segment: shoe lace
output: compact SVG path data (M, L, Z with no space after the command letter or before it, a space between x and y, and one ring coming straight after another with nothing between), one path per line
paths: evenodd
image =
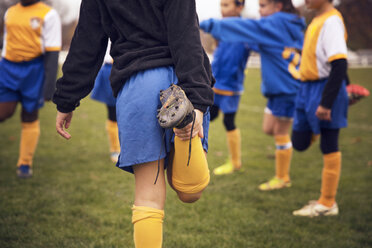
M196 118L196 114L195 111L192 112L193 118L190 135L189 142L189 150L188 157L187 166L189 166L189 163L191 158L192 140L192 135ZM158 162L157 167L158 165L156 177L154 182L154 186L155 185L158 179L160 171L160 161L161 153L163 152L163 148L165 145L165 144L161 146L161 148L158 159ZM164 130L162 138L162 143L164 140L165 136L165 132Z

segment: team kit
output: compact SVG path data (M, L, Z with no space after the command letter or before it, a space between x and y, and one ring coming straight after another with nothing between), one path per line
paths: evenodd
M275 150L274 176L256 187L258 191L280 190L292 186L290 171L293 150L305 151L319 138L321 154L323 165L319 198L310 201L301 208L293 211L293 216L314 217L339 215L336 198L341 170L342 153L339 148L339 136L341 128L346 128L348 107L369 95L369 91L361 86L349 83L347 72L347 32L342 15L333 5L333 0L306 0L306 7L316 14L308 26L290 0L259 0L260 19L241 18L245 0L220 0L221 18L199 22L194 1L176 0L130 0L126 1L82 0L78 22L66 60L62 67L63 76L57 80L58 56L61 46L61 21L55 9L38 0L21 0L6 11L4 18L4 37L0 68L0 122L10 118L14 113L18 102L22 105L20 149L16 172L19 178L31 178L33 174L33 159L41 131L38 114L45 101L53 100L57 107L56 130L66 140L72 137L66 130L70 125L73 111L80 105L80 100L88 96L104 104L107 110L106 130L110 145L110 158L118 168L135 176L135 191L132 209L133 238L136 247L162 247L162 243L166 180L182 202L192 203L201 198L212 177L232 174L245 168L242 159L241 132L235 121L244 89L244 77L251 52L259 53L261 60L261 93L268 100L263 112L263 132L272 137ZM228 156L225 163L218 166L210 173L207 159L209 124L221 114L226 133ZM209 34L217 41L211 64L201 44L200 32Z

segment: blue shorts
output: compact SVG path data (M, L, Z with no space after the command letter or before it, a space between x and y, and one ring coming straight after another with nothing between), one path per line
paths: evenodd
M42 107L44 103L43 91L44 77L44 71L43 58L39 57L30 61L16 63L2 58L0 61L0 102L5 102L20 101L26 112L32 112Z
M116 100L114 96L111 88L110 81L109 79L112 67L112 64L105 63L100 70L97 76L93 90L91 94L91 98L98 101L102 102L108 105L109 106L114 107L116 103Z
M283 118L293 118L295 109L295 104L296 96L295 94L293 95L280 95L268 97L267 107L266 105L265 113L269 113L276 117Z
M332 129L337 129L342 128L347 126L348 98L346 88L346 83L344 82L334 103L331 112L331 121L322 121L317 118L315 114L321 100L323 90L326 83L328 79L323 79L323 80L308 82L301 83L301 84L296 100L296 107L294 121L293 126L293 130L298 131L311 131L315 134L319 134L321 128Z
M178 80L172 67L161 67L138 72L130 77L126 82L120 91L117 98L116 107L117 118L121 151L117 165L121 169L133 173L133 165L155 161L165 158L165 162L172 146L172 142L174 134L172 130L160 128L156 117L157 111L161 106L159 95L160 90L165 90L173 83L177 84ZM203 147L207 151L208 147L209 112L207 110L203 121L204 137L202 140Z
M233 113L237 112L239 106L240 98L242 96L238 95L228 96L218 94L214 94L214 105L218 107L224 114Z

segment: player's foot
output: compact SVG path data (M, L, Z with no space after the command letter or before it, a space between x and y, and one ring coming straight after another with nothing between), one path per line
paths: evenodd
M291 187L291 182L286 182L280 178L274 177L272 179L265 183L259 185L259 190L264 191L269 191L274 190Z
M118 158L120 153L118 152L112 152L110 155L110 160L111 158L112 162L117 163L118 162Z
M213 172L216 175L223 175L230 174L237 170L239 170L240 169L235 169L231 161L229 159L226 163L214 169Z
M20 165L17 169L17 176L20 178L28 178L32 177L32 168L28 165Z
M298 210L293 211L293 215L296 216L312 217L323 216L333 216L338 215L339 211L337 203L334 203L332 207L327 207L321 204L314 200L310 201L309 201L308 205L306 205L300 209Z
M357 102L363 98L364 97L366 97L370 95L370 92L365 88L359 85L353 84L351 84L346 87L349 99L349 105L351 105Z

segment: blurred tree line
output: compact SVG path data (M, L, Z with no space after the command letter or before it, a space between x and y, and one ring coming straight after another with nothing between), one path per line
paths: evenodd
M364 49L372 49L372 0L341 0L341 4L337 7L343 15L349 36L348 43L349 48L353 50ZM3 19L6 9L20 1L18 0L0 0L0 47L2 47L3 27ZM69 45L77 22L75 21L63 25L63 47L66 49ZM62 18L66 10L63 5L58 3L65 0L41 0L51 5L56 8ZM308 22L312 19L312 12L303 11L304 14Z

